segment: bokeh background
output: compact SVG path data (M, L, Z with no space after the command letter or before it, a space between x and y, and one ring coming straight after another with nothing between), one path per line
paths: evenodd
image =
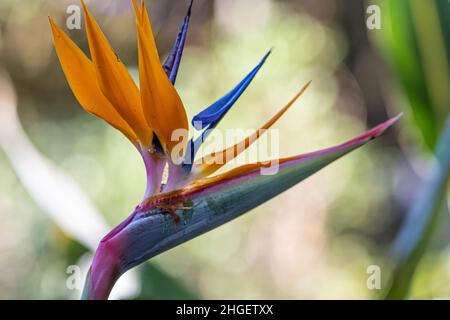
M274 127L280 130L280 156L289 156L337 144L394 115L404 112L402 120L380 138L334 163L300 184L240 218L154 258L127 277L114 297L139 299L186 298L222 299L379 299L389 283L395 264L389 252L412 204L420 195L420 188L435 160L433 153L450 105L449 47L450 5L446 0L351 1L339 0L195 0L187 43L176 86L191 117L228 91L273 47L274 51L247 91L221 124L221 128L257 128L281 107L309 80L313 81L307 93ZM144 167L137 152L120 133L83 111L70 91L53 48L47 15L53 18L88 53L83 21L81 30L66 30L67 7L77 1L38 0L32 1L0 0L0 188L0 299L71 299L80 297L80 290L67 288L68 266L77 265L85 272L91 254L87 244L65 230L64 224L76 223L97 242L103 232L98 225L102 219L111 227L123 220L141 199L145 183ZM410 298L450 298L450 231L446 209L420 259L411 284ZM134 14L129 0L90 0L88 4L116 51L135 77L137 73L137 50ZM189 2L154 0L147 3L161 57L167 55ZM370 290L367 285L369 265L381 266L382 290ZM380 7L381 29L367 29L368 5ZM71 198L57 183L74 187L80 197Z

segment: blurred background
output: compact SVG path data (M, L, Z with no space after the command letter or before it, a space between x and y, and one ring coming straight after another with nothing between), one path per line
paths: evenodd
M222 122L220 128L257 128L281 107L309 80L313 80L311 87L296 105L273 127L280 130L280 156L295 155L340 143L401 112L404 117L382 137L331 165L295 187L240 218L154 258L125 279L123 289L115 297L142 299L184 298L222 299L380 299L390 284L397 262L390 249L414 202L419 198L430 167L440 161L433 155L444 125L450 103L450 3L446 0L347 1L341 0L195 0L187 42L176 86L191 117L226 93L255 66L267 50L273 47L274 51L247 91ZM51 16L84 51L88 50L83 20L81 30L67 30L67 7L78 2L70 0L0 1L0 299L76 299L81 289L68 286L71 265L78 265L85 273L91 248L109 228L123 220L141 199L145 185L144 167L134 147L117 131L83 111L70 91L53 48L47 16ZM450 232L444 191L440 219L431 232L429 243L418 258L409 294L410 298L450 298ZM129 0L90 0L88 5L121 59L137 80L137 50L134 14ZM154 0L147 3L160 55L164 58L170 49L189 2ZM381 269L381 290L371 290L367 285L367 268L373 264Z

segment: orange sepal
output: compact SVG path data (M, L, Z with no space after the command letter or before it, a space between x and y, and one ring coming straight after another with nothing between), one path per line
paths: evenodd
M112 104L117 111L135 131L141 143L146 144L150 142L152 131L145 121L140 101L139 90L124 65L120 60L111 47L102 31L94 19L88 11L83 1L81 1L85 15L86 28L92 60L95 66L96 73L100 88L104 94Z
M110 102L104 95L99 86L97 79L94 65L79 48L56 24L49 16L55 48L62 68L71 89L81 106L88 112L104 120L124 134L131 142L136 143L137 137L133 130L114 108Z
M168 79L161 65L148 18L145 6L141 9L142 18L137 20L139 58L139 69L141 93L141 101L145 117L148 123L157 135L166 151L170 153L179 142L172 140L172 135L175 130L179 129L188 130L188 122L185 110L181 100L177 92ZM180 149L185 150L188 139L183 139L183 144Z

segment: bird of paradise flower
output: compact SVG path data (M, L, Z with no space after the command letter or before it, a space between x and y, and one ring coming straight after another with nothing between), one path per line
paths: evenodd
M276 160L279 166L277 174L263 176L260 171L268 164L261 162L244 165L219 175L211 176L218 170L245 150L270 128L296 101L308 87L309 82L263 126L238 144L193 161L200 146L247 88L269 56L270 50L253 70L228 93L194 117L192 123L196 130L202 130L199 138L175 140L171 137L176 130L188 130L188 120L183 103L174 86L184 47L191 14L192 0L173 47L165 63L161 65L146 7L142 1L140 6L132 0L136 18L140 90L136 85L124 65L114 52L100 28L82 0L91 59L87 57L67 35L50 19L55 48L67 80L76 98L85 110L102 119L123 133L142 155L147 174L147 185L144 198L128 218L111 231L100 241L86 280L83 297L89 299L106 299L118 278L126 271L156 255L225 223L260 205L311 175L330 163L380 135L400 117L395 117L340 145L314 152ZM168 171L167 184L162 184L163 172L167 165Z

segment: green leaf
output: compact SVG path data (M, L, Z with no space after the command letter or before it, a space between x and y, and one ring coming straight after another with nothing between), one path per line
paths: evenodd
M376 42L398 77L401 86L407 96L414 120L423 137L425 143L430 150L434 150L439 135L447 115L450 102L449 50L450 46L449 27L449 3L445 0L432 0L428 1L416 0L379 0L371 2L381 7L382 23L382 29L372 31Z

